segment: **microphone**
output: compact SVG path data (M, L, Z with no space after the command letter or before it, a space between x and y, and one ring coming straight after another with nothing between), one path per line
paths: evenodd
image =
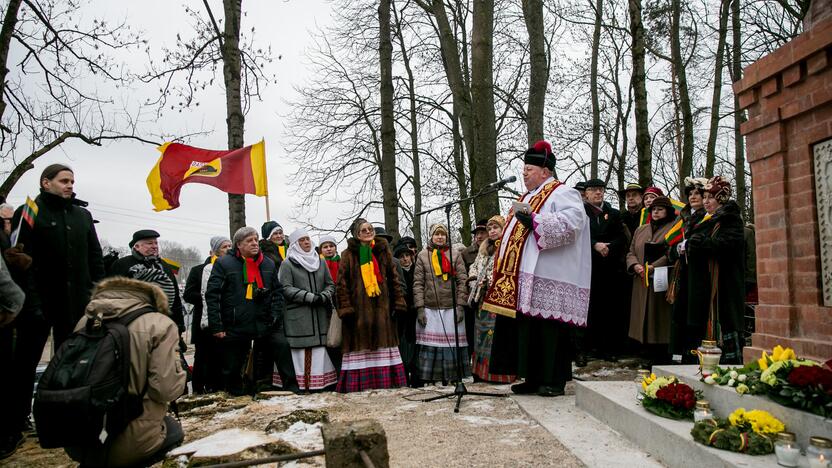
M485 188L488 189L501 187L509 183L515 182L518 178L515 176L511 176L498 181L497 181L487 185Z

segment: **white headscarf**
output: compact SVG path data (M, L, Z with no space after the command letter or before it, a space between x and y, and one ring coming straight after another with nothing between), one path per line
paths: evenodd
M310 236L305 229L297 229L289 235L290 246L287 250L287 259L293 260L309 272L315 272L320 268L321 260L318 254L315 250L315 245L313 241L309 252L305 252L298 244L299 239Z

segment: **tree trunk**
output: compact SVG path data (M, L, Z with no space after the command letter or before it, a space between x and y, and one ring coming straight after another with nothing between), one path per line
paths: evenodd
M595 5L595 19L591 50L590 81L591 106L592 118L590 178L594 179L598 178L599 153L600 135L600 106L598 92L598 60L601 36L601 29L603 9L603 0L596 0Z
M679 178L682 182L685 176L691 175L693 163L693 151L694 147L693 130L693 120L684 60L682 56L680 33L681 0L672 0L671 43L671 49L672 65L676 72L679 101L679 105L682 116L682 157L679 169Z
M721 101L721 93L723 85L723 71L727 30L727 25L731 0L721 0L720 5L719 27L718 34L718 42L715 60L715 66L711 110L709 136L707 142L705 176L709 178L713 177L716 159L716 143L720 118L719 114Z
M413 212L418 213L422 211L422 191L421 182L420 159L418 137L417 105L415 87L415 80L410 61L410 56L404 41L402 30L402 23L400 18L396 15L396 33L399 41L402 60L407 76L408 101L409 107L410 141L410 147L412 166L412 183L414 194L414 199ZM412 232L417 244L417 248L421 251L422 245L422 235L421 216L413 216L412 223L413 223ZM395 7L392 3L394 16L396 13Z
M544 112L547 86L549 77L549 65L547 57L544 30L545 26L543 18L543 0L522 0L523 14L529 38L530 58L529 92L527 114L527 137L529 148L537 141L544 139Z
M463 144L459 120L455 110L452 130L453 134L453 159L457 175L457 183L460 199L468 198L468 191L466 181L463 153ZM462 225L459 228L459 233L463 244L470 245L471 239L471 229L470 200L460 204L461 218ZM445 220L443 215L441 219L444 224ZM452 244L453 238L448 243ZM454 234L450 231L449 235Z
M19 9L23 0L11 0L7 6L3 21L2 28L0 28L0 119L3 115L6 107L5 97L6 77L9 70L7 65L11 39L17 23Z
M471 192L475 194L488 185L497 180L495 111L494 109L493 57L494 13L494 0L474 0L473 13L471 71L471 95L476 147L474 151L469 150L468 154L471 183ZM487 218L500 212L498 194L494 192L486 196L474 199L475 219Z
M743 219L753 222L753 212L747 201L747 190L745 172L744 140L740 130L741 124L745 122L744 112L740 110L738 96L734 93L734 128L735 150L735 182L737 190L736 195ZM732 34L732 58L731 62L732 78L734 82L739 81L742 77L742 63L741 59L742 47L741 43L740 0L733 0L731 4Z
M395 121L393 103L392 62L391 20L390 11L391 7L390 0L380 0L378 9L379 31L380 91L381 135L381 165L380 169L385 227L388 233L396 241L399 237L399 227L398 212L399 204L396 181L395 128Z
M242 0L223 0L225 19L222 49L224 82L226 90L228 149L236 149L244 146L244 115L242 110L241 87L241 51L239 45L241 14L242 8L241 4ZM229 206L229 224L231 236L240 228L246 225L245 212L245 195L228 194Z
M648 98L646 86L645 55L645 44L644 29L642 21L642 9L641 0L629 0L629 11L632 42L632 61L633 65L632 84L634 92L635 108L637 167L639 184L645 187L652 186L652 165L651 142L648 119Z

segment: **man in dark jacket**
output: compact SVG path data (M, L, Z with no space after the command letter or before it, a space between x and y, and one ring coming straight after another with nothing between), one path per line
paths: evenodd
M622 220L628 229L629 238L632 238L635 231L640 225L641 217L641 211L644 205L642 201L644 189L640 184L630 183L623 190L619 191L619 195L624 201L626 210L622 214Z
M283 288L279 281L274 262L263 255L259 248L257 231L250 227L242 227L233 236L234 251L214 263L205 293L210 332L218 339L222 350L221 371L224 390L236 395L244 394L244 389L241 374L250 353L252 340L268 336L270 330L280 329L282 323L283 301Z
M163 290L169 299L169 309L171 313L171 319L177 324L180 334L185 332L183 308L176 278L169 266L163 261L159 255L158 239L161 235L154 230L144 229L135 232L129 244L131 255L119 259L112 265L111 276L121 276L155 284ZM184 340L179 344L184 348Z
M620 303L620 288L623 283L624 265L624 257L627 247L627 238L620 212L604 201L605 183L597 178L586 181L586 195L585 210L589 219L592 250L592 271L588 323L585 339L579 341L579 352L576 360L578 365L584 364L590 347L595 347L602 358L614 360L614 355L624 343L624 339L629 321L629 304Z
M182 297L184 301L192 305L191 342L195 346L194 355L192 385L194 393L210 393L218 388L219 378L216 379L219 355L215 350L215 340L208 331L207 324L207 316L204 312L204 289L207 285L206 266L211 265L220 257L226 254L231 246L231 240L223 236L215 236L210 239L210 255L203 264L195 266L190 270ZM210 275L210 269L208 269L207 274Z
M20 228L16 244L2 252L13 277L26 295L23 310L12 324L15 341L14 353L9 360L9 368L0 402L0 457L11 455L22 440L21 431L27 428L36 369L51 330L55 347L59 347L72 331L89 302L94 283L103 278L102 252L91 215L84 207L89 204L76 198L74 191L74 173L69 167L61 164L51 164L44 169L40 178L40 193L35 199L36 210L24 205L15 211L12 226ZM26 208L24 222L20 222Z

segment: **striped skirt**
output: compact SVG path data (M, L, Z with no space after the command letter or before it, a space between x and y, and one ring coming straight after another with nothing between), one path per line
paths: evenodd
M343 355L341 370L336 389L337 392L346 393L358 392L367 390L403 387L407 385L405 371L399 351L397 347L374 349L346 353Z

